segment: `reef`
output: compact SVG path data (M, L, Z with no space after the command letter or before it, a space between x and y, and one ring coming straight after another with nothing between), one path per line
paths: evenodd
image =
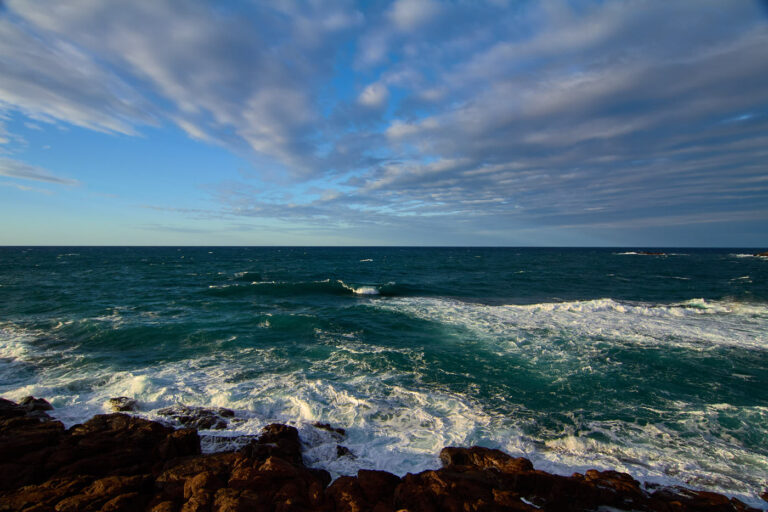
M756 511L736 499L709 492L679 488L644 486L625 473L592 470L563 477L535 469L529 459L513 457L496 449L447 447L440 453L442 468L399 477L383 471L361 470L354 476L342 476L333 481L328 471L305 467L302 457L302 443L296 428L276 423L265 427L260 436L237 451L201 455L199 433L193 428L178 428L122 413L98 415L83 424L68 428L48 415L51 406L44 400L30 397L17 404L0 398L0 511L58 512L79 511L227 512L268 511L422 512L441 511L582 511L590 510L685 511ZM194 425L201 418L207 423L228 416L229 410L204 411L181 408L168 413ZM320 427L344 436L344 430L320 423Z

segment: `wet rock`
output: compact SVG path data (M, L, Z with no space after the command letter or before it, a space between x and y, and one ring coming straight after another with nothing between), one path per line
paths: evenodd
M514 458L507 454L499 450L474 446L469 448L451 447L443 448L440 453L440 459L444 466L471 466L482 469L494 468L504 471L508 471L512 472L533 470L533 465L528 459L522 458Z
M267 425L259 436L239 451L200 455L199 436L194 429L174 430L166 425L119 413L97 416L66 431L60 422L33 416L41 411L0 399L0 512L134 511L173 512L320 511L324 512L467 511L564 511L625 510L673 512L702 511L754 511L741 502L715 493L659 486L642 486L629 475L620 472L591 470L569 476L554 475L535 469L528 459L516 458L496 449L447 447L441 452L442 468L399 477L382 471L360 470L356 476L342 476L332 483L328 471L304 467L301 455L301 441L295 428L279 424ZM351 456L340 444L338 456Z
M133 411L137 410L137 401L128 397L120 396L122 397L118 397L110 398L108 402L110 409L114 412L120 412Z
M762 257L768 257L768 251L763 251L765 252L756 253L755 256Z
M8 419L10 418L24 416L26 413L25 409L20 406L14 402L1 398L0 399L0 419Z
M342 445L337 445L336 448L336 454L338 458L340 458L346 456L352 459L356 459L356 456L352 453L350 449Z
M301 453L301 443L299 439L298 431L293 427L281 424L270 424L263 428L261 434L258 438L239 450L240 452L251 458L261 460L265 460L272 456L278 456L292 463L304 466Z
M40 398L35 398L32 396L27 396L20 401L18 404L30 412L35 411L44 411L53 410L53 406L48 402L44 399Z
M44 465L65 432L63 424L54 420L41 411L36 411L7 400L0 399L0 491L41 483L49 476L45 469Z
M311 424L316 428L334 433L339 435L343 437L346 435L346 430L342 428L337 428L333 427L328 423L315 422L315 423Z
M176 421L184 427L200 429L206 430L211 429L226 429L229 423L223 418L235 416L232 410L223 408L213 409L180 405L163 408L158 411L159 415L171 418Z

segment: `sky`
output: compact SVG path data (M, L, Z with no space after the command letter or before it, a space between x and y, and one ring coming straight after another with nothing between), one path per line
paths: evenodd
M84 0L0 0L0 245L300 245L663 246L768 247L768 2L748 0L485 1L481 0L308 1Z

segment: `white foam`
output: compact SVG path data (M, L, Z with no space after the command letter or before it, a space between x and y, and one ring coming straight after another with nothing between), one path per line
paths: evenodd
M632 344L674 346L703 349L714 346L735 346L768 349L768 305L694 299L677 304L659 305L615 301L611 299L517 305L492 306L435 298L396 298L377 302L377 307L401 311L420 318L470 329L481 335L494 337L502 350L520 350L531 337L530 333L543 328L551 332L566 332L578 338L581 343L607 339L620 344Z
M336 281L343 287L348 290L349 290L355 294L362 295L380 295L379 289L374 286L366 286L368 285L354 287L356 286L346 284L346 283L341 280Z
M733 253L729 255L729 256L737 258L755 258L764 260L768 260L768 256L763 256L758 254L746 253Z
M532 459L537 468L564 474L591 468L624 470L645 481L702 487L737 496L753 505L760 503L754 494L767 473L742 475L744 467L768 467L766 455L747 451L737 442L711 441L721 415L734 416L758 425L768 422L768 408L713 404L661 403L654 414L666 417L665 422L645 424L615 421L585 422L578 432L556 432L539 439L528 434L537 414L521 407L516 414L496 414L466 395L420 384L429 364L421 348L372 344L359 331L315 329L315 342L331 349L326 358L305 361L298 370L279 348L247 347L125 372L98 366L80 367L76 354L58 351L59 364L42 367L33 379L20 386L0 389L5 397L17 400L28 394L45 397L57 408L52 413L69 426L106 411L109 397L126 396L139 400L140 414L157 420L159 408L178 403L207 407L227 407L237 411L229 430L202 432L206 452L235 447L243 442L241 436L257 435L263 426L274 421L296 425L306 445L306 463L329 470L333 475L352 474L361 468L386 470L400 475L440 466L437 456L442 446L480 444ZM564 375L618 363L605 360L604 343L685 347L697 350L736 345L763 350L768 347L766 305L695 299L677 304L658 305L623 302L607 299L526 305L489 306L435 298L398 298L371 300L370 307L382 308L474 332L500 354L525 355L544 364L555 364ZM34 343L37 333L6 324L0 325L0 358L34 362L41 355ZM348 430L343 439L311 425L318 420ZM408 369L396 373L387 363L394 353ZM356 458L336 456L338 443L350 449ZM589 434L601 435L608 442L595 442ZM558 343L556 339L571 338L574 342Z

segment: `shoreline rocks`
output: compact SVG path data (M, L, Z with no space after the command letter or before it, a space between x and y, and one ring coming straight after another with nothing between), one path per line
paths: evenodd
M120 413L97 415L87 422L67 429L43 411L0 399L0 511L58 512L77 511L228 512L264 511L381 512L410 511L541 511L626 510L675 512L694 511L754 511L741 501L710 492L661 487L646 489L629 475L613 471L589 471L568 476L553 475L537 469L526 458L515 458L501 451L478 447L446 447L439 453L443 467L401 477L382 471L360 470L356 476L343 476L332 482L329 472L304 466L301 439L296 428L280 424L267 425L258 437L239 450L212 454L200 454L200 437L193 428L174 429L163 424Z

